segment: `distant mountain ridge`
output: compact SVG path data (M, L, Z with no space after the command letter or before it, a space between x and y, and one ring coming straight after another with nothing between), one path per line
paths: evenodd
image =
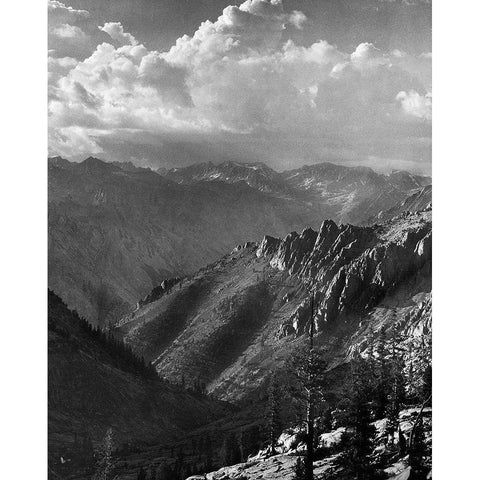
M260 239L265 235L284 236L290 231L321 223L325 219L330 218L337 222L362 223L381 212L400 204L426 179L403 172L385 176L363 167L347 167L325 163L280 173L261 163L242 164L234 162L208 163L158 172L118 162L107 163L92 156L80 163L72 163L60 157L49 158L49 286L61 294L67 303L95 323L104 324L117 319L164 279L188 274L232 250L230 246Z

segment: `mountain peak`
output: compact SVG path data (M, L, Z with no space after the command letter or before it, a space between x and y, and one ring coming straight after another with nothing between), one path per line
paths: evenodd
M114 171L120 171L121 168L111 163L105 162L105 161L92 156L90 156L78 164L79 168L89 173L108 173Z
M72 165L69 161L60 156L56 156L52 157L48 157L48 163L49 167L66 168L67 168Z

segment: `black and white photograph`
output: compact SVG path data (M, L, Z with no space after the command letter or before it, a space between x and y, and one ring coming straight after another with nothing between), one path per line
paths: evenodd
M48 12L48 478L120 480L251 479L374 479L417 480L431 478L432 349L431 8L430 2L261 0L192 2L50 0Z
M449 58L456 77L467 77L462 60L451 55L462 47L455 34L443 33L452 49L433 49L432 0L42 0L44 44L39 69L45 68L43 127L37 132L46 147L34 155L43 177L35 175L24 163L28 134L7 157L19 166L8 208L21 196L45 211L21 216L27 233L15 233L19 245L39 243L45 286L36 281L26 253L16 257L18 276L8 278L22 300L9 300L19 332L2 338L13 349L8 361L25 359L35 384L19 373L12 378L28 385L19 406L40 402L40 436L46 448L34 447L30 419L20 414L10 443L21 450L24 465L35 463L28 452L36 450L44 464L25 476L17 462L7 478L62 480L418 480L467 478L463 475L443 476L432 455L450 423L469 428L462 415L475 417L474 397L459 392L462 371L453 366L456 354L433 334L448 325L452 343L475 355L469 344L477 334L459 325L474 282L443 269L447 263L476 269L469 259L476 256L475 214L453 206L456 194L439 181L440 215L448 215L447 250L432 261L433 165L441 164L452 172L451 185L473 174L474 153L436 148L432 134L433 118L459 119L433 110L432 51ZM433 385L446 385L456 402L448 404L455 421L436 417L436 406L451 397L434 393ZM436 319L448 310L436 304L447 299L459 304L455 317ZM36 185L44 184L44 199L20 182L24 174ZM475 440L451 433L448 442L468 445ZM452 287L447 296L438 284L433 272ZM21 48L14 54L29 66L29 54ZM40 344L38 356L22 339ZM22 106L13 124L30 115ZM44 306L28 297L37 288ZM465 137L475 138L474 130L463 130ZM39 332L28 329L27 315ZM18 83L27 104L32 99ZM433 362L434 349L443 358ZM462 464L476 460L466 454Z

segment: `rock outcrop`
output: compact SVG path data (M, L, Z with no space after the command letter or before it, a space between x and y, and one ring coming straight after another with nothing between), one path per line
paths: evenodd
M431 211L405 213L381 225L363 227L337 224L330 220L323 221L318 231L308 228L299 233L291 233L281 239L266 235L259 244L248 243L183 280L118 323L118 330L128 344L154 364L161 374L177 382L185 371L187 383L199 378L206 383L207 390L225 400L235 400L257 395L265 379L265 372L275 369L287 362L307 331L312 312L312 295L316 338L328 350L330 337L336 337L339 343L330 348L338 363L348 360L348 352L366 340L362 324L389 325L400 319L405 319L402 329L428 332L431 259Z
M181 277L173 277L175 278L166 279L161 282L161 284L156 287L146 296L138 302L136 309L138 309L149 303L151 303L159 299L164 294L169 292L174 285L181 281Z
M376 305L390 292L403 282L415 275L429 276L431 269L432 241L431 227L431 212L426 211L413 214L405 214L381 226L371 227L360 227L349 225L336 225L332 220L324 221L318 233L310 229L304 230L300 235L293 231L282 240L265 238L257 250L257 257L267 257L271 267L299 276L308 286L317 304L317 324L335 322L339 317L347 319L351 314L362 315ZM292 321L297 332L299 330L305 306L301 304Z

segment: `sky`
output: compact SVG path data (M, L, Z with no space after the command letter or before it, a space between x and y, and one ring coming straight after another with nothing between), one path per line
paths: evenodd
M92 155L110 161L128 161L153 168L179 166L206 161L262 161L279 171L323 161L352 165L363 165L387 172L397 168L425 174L431 173L432 82L431 77L431 4L429 0L249 0L242 2L216 0L49 0L48 49L49 89L49 153L78 161Z

